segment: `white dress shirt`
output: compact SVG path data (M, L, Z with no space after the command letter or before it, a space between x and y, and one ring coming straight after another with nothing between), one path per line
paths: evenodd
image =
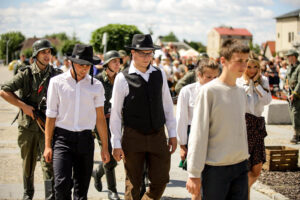
M264 106L269 104L270 103L272 99L271 92L268 92L263 89L263 87L268 90L270 91L269 85L268 78L264 76L262 76L262 87L259 83L259 85L255 87L253 82L251 79L249 85L246 85L245 79L242 77L238 79L236 83L244 88L245 91L247 95L247 105L246 112L254 115L258 117L262 116L262 113L264 109Z
M127 82L123 74L124 73L119 73L116 77L113 88L112 96L111 101L112 106L111 109L110 126L111 136L111 143L113 148L121 148L122 130L121 132L122 122L122 110L125 97L129 94L129 87ZM169 138L176 137L176 122L173 111L173 104L171 96L169 90L164 72L162 72L163 82L162 90L163 106ZM157 70L151 65L148 70L144 73L140 72L139 70L134 67L134 61L132 61L130 65L128 73L131 74L135 73L140 75L148 83L149 77L152 72Z
M55 126L72 131L77 131L90 130L94 129L96 122L96 108L104 106L104 89L101 82L95 79L93 85L91 85L91 79L90 75L86 75L84 79L76 83L75 79L71 76L71 71L69 70L64 73L54 77L50 81L47 96L47 105L46 116L50 118L56 118Z
M178 143L181 145L186 145L188 140L187 132L188 126L189 125L191 125L193 115L193 111L195 103L196 98L199 93L200 89L202 85L197 81L196 83L193 83L183 87L180 92L179 95L177 103L176 116L176 128Z

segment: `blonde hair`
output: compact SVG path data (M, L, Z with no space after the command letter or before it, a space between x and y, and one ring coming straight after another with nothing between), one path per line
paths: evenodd
M257 73L260 73L261 72L261 68L259 60L256 54L252 51L250 51L249 54L247 65L247 66L251 63L255 64L256 65L258 69ZM261 74L257 81L266 92L270 92L269 89L265 88L263 85L262 79L262 75Z

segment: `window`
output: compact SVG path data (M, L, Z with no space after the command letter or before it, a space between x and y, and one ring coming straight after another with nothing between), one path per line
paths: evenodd
M278 38L280 38L280 33L278 33Z
M288 42L291 42L291 32L289 32L288 35Z
M294 32L290 33L292 34L291 39L293 42L294 40Z

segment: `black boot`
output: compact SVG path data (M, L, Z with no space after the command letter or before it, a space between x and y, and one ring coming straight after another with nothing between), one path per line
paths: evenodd
M51 179L44 181L45 189L45 200L55 200L54 184L53 180Z
M108 189L108 199L113 200L120 200L120 199L117 192L116 185L116 181L115 172L114 168L111 170L106 170L105 172L107 181Z
M104 171L103 164L101 161L97 169L95 170L93 170L92 176L94 179L94 185L97 191L101 192L102 190L102 184L101 179L105 172Z
M23 177L24 191L23 200L31 200L33 199L34 191L34 183L33 185L34 178L33 176L28 178L27 179L24 175Z

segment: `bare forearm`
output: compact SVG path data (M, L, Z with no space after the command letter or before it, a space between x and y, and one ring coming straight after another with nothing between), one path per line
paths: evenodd
M102 146L103 148L108 149L108 143L107 126L106 121L104 117L103 118L97 119L97 121L96 125L97 131L101 140Z
M106 120L104 114L104 107L102 106L96 108L96 126L99 136L101 140L103 149L108 149L108 144L107 127Z
M48 118L47 116L46 120L45 133L45 147L47 148L51 148L51 142L53 137L53 133L54 131L56 118Z
M16 106L17 107L21 108L22 109L26 104L19 99L13 92L8 92L1 90L0 92L0 96L9 103Z

